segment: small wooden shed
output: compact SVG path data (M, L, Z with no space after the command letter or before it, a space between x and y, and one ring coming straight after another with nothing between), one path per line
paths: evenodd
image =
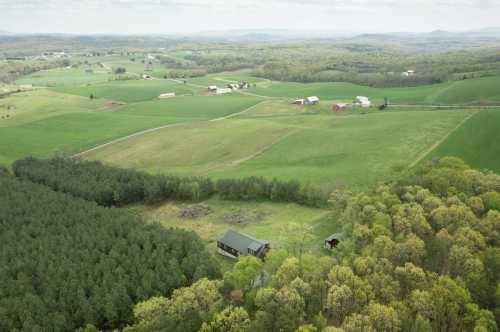
M324 240L324 247L327 249L335 249L338 245L343 239L344 237L343 233L336 233L331 235Z

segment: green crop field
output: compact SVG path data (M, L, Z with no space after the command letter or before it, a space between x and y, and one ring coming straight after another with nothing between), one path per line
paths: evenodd
M500 128L500 109L490 109L480 111L454 132L428 156L428 159L445 156L456 156L462 158L467 163L473 167L479 169L487 169L500 173L500 142L499 138Z

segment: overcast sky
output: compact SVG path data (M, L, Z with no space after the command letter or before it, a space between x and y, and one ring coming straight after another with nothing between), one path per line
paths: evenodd
M190 33L201 31L244 29L281 29L305 31L350 32L380 32L450 30L467 30L500 25L500 0L0 0L0 30L28 33L58 32L77 33Z

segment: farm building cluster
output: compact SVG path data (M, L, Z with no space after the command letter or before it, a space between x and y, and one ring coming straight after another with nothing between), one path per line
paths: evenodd
M310 96L310 97L299 99L294 100L293 104L300 105L315 105L319 104L320 101L319 97L315 96Z
M228 84L224 87L219 87L214 85L208 86L207 90L209 93L218 94L223 94L230 93L234 91L246 89L250 88L250 84L246 82L240 82L238 83L230 83Z
M270 243L268 241L255 238L249 235L237 232L233 230L228 230L225 234L217 238L217 248L218 253L224 256L237 259L241 256L253 256L264 259L266 255L271 249ZM344 238L343 233L335 233L324 240L324 248L330 250L335 249Z

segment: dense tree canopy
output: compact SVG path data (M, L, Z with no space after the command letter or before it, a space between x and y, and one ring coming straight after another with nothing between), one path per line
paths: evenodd
M200 315L186 315L191 322L189 331L225 331L224 327L231 331L333 331L338 332L385 331L498 331L500 320L500 213L496 194L500 193L500 176L469 169L462 161L454 158L443 158L412 171L393 183L382 185L367 193L333 192L331 200L338 212L345 237L330 256L303 254L297 258L283 250L272 250L263 263L253 258L243 258L229 271L224 274L223 285L216 289L219 295L211 295L217 305L210 307L213 315L206 316L207 310L202 310ZM155 318L156 322L169 316L168 304ZM146 331L137 329L143 320L136 319L131 331ZM166 303L178 302L178 296L162 300ZM195 308L197 300L184 297ZM153 307L155 299L144 302Z
M0 170L0 312L0 331L70 331L87 324L105 328L119 327L132 319L132 304L154 296L170 295L174 289L188 285L204 277L213 278L219 276L218 268L197 235L189 232L171 229L167 230L157 225L149 225L125 210L104 208L93 203L61 193L57 193L46 187L16 178Z
M121 205L138 202L155 203L165 200L177 200L198 201L206 199L217 194L223 199L230 200L248 200L284 202L294 202L310 206L326 206L328 194L314 187L303 185L296 181L267 180L261 177L251 177L240 179L222 179L214 183L211 179L203 177L188 177L153 175L133 170L127 170L104 165L96 161L82 161L66 158L55 158L44 160L33 158L26 158L16 161L12 166L15 174L19 177L48 186L57 191L61 191L79 197L94 201L103 206Z

